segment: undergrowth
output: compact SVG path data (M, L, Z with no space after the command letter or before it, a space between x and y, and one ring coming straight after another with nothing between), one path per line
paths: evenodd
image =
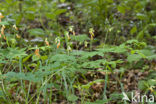
M117 101L118 102L123 102L121 92L127 93L131 90L125 88L126 85L124 84L123 80L126 74L129 70L133 70L138 69L142 72L148 71L152 75L143 80L139 80L138 89L147 94L151 93L156 95L155 86L156 85L155 81L156 77L155 71L155 63L154 61L156 57L155 50L155 46L150 46L143 42L140 42L136 40L130 40L118 46L104 44L99 46L95 48L91 45L94 39L94 32L92 28L89 32L91 37L89 37L86 35L75 35L74 31L71 27L65 32L63 37L56 37L55 42L50 42L48 38L42 39L45 41L39 41L38 43L25 39L18 35L18 29L15 25L11 26L4 22L1 22L1 28L0 63L1 70L0 71L1 86L0 91L0 102L5 103L37 103L35 104L41 103L50 104L53 102L62 103L60 102L71 103L82 103L80 104L95 102L109 103ZM112 88L114 83L118 87L115 91L111 91L111 86ZM14 32L9 34L8 32L11 28Z

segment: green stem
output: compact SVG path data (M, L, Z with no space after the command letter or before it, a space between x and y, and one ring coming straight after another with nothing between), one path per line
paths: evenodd
M104 44L106 44L108 36L108 30L107 30L105 39Z
M107 85L108 77L107 68L106 66L106 71L105 80L104 91L103 96L103 100L106 99L107 99L106 93L107 91L106 87L107 89Z
M5 85L4 87L3 79L1 82L1 86L2 92L4 96L5 100L9 102L9 104L13 104L12 103L10 99L7 95L5 89Z
M58 73L65 69L67 67L64 67L58 71L54 73L46 80L44 82L40 88L30 99L28 103L30 103L30 101L34 98L37 93L41 93L41 89L43 89L43 87L44 87L47 82L48 84L48 80L49 82L53 76Z
M19 57L19 68L21 74L22 72L22 57ZM21 82L21 86L23 93L24 91L25 99L27 98L26 93L24 89L24 86L22 78L20 82Z
M90 51L92 51L92 43L93 43L91 39L90 41Z

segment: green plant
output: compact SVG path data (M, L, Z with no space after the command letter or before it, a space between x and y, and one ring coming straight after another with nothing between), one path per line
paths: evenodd
M82 19L77 19L80 21L77 23L81 23L88 24L88 27L87 25L86 30L91 27L94 27L97 33L95 35L99 36L104 43L107 39L108 44L109 43L113 43L113 41L117 41L116 37L120 37L120 39L117 43L121 41L125 41L126 40L125 37L128 39L132 39L133 37L137 37L137 39L142 40L143 38L143 37L147 36L147 38L146 39L144 38L144 40L146 40L150 38L151 39L154 33L154 28L150 28L152 27L149 25L153 24L154 25L156 21L154 17L155 15L155 11L154 7L156 3L152 0L151 1L145 0L141 1L131 0L120 1L106 0L95 0L91 1L89 0L82 1L84 0L82 0L75 4L77 4L78 5L76 9L77 9L77 16L81 10L80 16L82 16ZM149 5L151 8L148 9ZM108 43L107 37L109 40L109 42ZM84 25L82 24L81 24L82 26Z
M0 5L0 9L4 13L0 13L0 87L0 103L27 103L25 104L33 103L42 103L46 104L57 103L84 103L89 104L96 103L100 104L107 103L122 103L127 104L128 102L122 100L123 96L122 93L127 94L137 88L141 90L141 93L149 94L149 92L156 95L155 88L155 64L156 54L154 42L150 46L143 38L147 32L149 39L154 40L153 35L155 26L154 9L155 2L143 0L144 1L128 0L120 1L106 0L78 1L64 0L57 0L53 1L45 0L41 0L37 1L33 0L4 0ZM58 22L65 17L67 18L68 24L63 26ZM151 6L150 10L145 10L148 4ZM71 16L76 13L81 13L77 16ZM97 37L97 35L104 36L104 38ZM61 8L58 4L65 5ZM115 45L107 44L109 43L113 43ZM9 7L12 6L12 9L5 7ZM137 40L133 38L137 36ZM129 40L125 42L122 40Z

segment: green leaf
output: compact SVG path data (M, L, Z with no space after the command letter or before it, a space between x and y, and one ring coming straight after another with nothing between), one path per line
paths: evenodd
M92 51L94 52L83 52L81 55L83 56L79 58L84 59L90 58L96 55L103 56L104 56L104 53L102 52L94 51L96 52Z
M57 54L51 57L51 61L52 61L55 62L53 61L62 62L71 62L76 61L75 57L74 56L70 56L65 54Z
M56 15L52 13L46 13L46 17L49 19L55 20L56 19Z
M152 56L148 56L147 59L152 60L156 59L156 55L150 55Z
M143 30L138 33L136 38L139 40L143 39L144 37L144 31Z
M3 64L8 62L6 61L4 61L0 59L0 64L2 64L3 62Z
M23 64L24 63L33 55L31 54L29 55L22 60Z
M156 80L152 79L149 79L148 82L149 85L152 86L156 86Z
M76 95L72 94L70 95L69 96L68 94L67 99L70 101L74 102L79 99L78 98Z
M125 42L129 44L138 43L138 40L132 39L133 40L127 40L129 41Z
M144 81L139 81L138 86L141 91L142 89L142 91L147 89L147 86L145 84L148 82Z
M74 36L72 34L71 39L79 42L83 42L90 39L89 38L86 34L83 34Z
M132 35L137 32L137 27L135 25L130 31L131 36Z
M130 54L130 56L129 54L127 58L128 62L138 61L143 57L138 54Z
M66 12L68 10L64 9L59 9L54 12L55 15L59 15Z
M150 56L155 55L154 51L148 49L144 49L139 51L146 56Z
M104 81L103 79L98 79L96 80L95 80L91 82L87 83L89 84L83 85L82 84L82 88L87 89L89 89L93 84L101 82L105 82Z
M6 21L2 21L1 23L0 21L0 25L8 25L10 24Z
M117 8L119 12L124 14L125 12L125 7L123 6L117 6Z
M39 56L33 55L32 60L34 61L32 62L37 61L41 58Z
M60 63L58 62L54 62L53 64L45 65L47 66L43 66L39 69L43 69L48 70L56 68L60 66Z
M147 18L148 17L144 14L138 13L137 16L138 19L142 20L146 20Z
M149 25L149 26L156 27L156 23L152 23L150 24Z
M87 62L87 61L82 64L81 66L85 68L102 68L103 66L103 64L104 66L107 61L104 59L100 60L92 61Z
M115 1L111 0L107 0L108 3L113 3Z
M33 11L26 11L25 19L26 18L30 20L34 20L35 18L35 12ZM21 18L22 20L22 15Z
M61 2L62 3L63 3L67 0L60 0Z
M39 28L34 28L36 29L32 29L28 30L29 34L33 36L41 36L45 35L45 34L44 30Z
M123 95L124 94L115 92L111 94L110 97L111 100L119 100L123 98Z
M25 48L21 49L15 48L9 48L5 49L1 49L0 52L0 56L3 56L9 59L15 58L18 57L22 57L27 55L25 51Z
M37 82L41 80L42 80L43 76L44 78L45 72L40 72L40 74L38 70L38 72L35 72L35 74L31 73L27 73L19 72L21 73L12 72L8 72L8 73L3 75L5 78L6 79L9 81L13 81L26 80L30 81ZM46 74L47 72L46 76L47 75L51 73L47 71Z
M125 53L127 50L125 46L126 45L121 44L120 46L104 46L103 48L97 49L99 52L110 53L108 52L119 53Z
M6 77L6 79L10 80L8 81L13 81L25 79L25 74L23 73L19 73L11 72L7 72L9 73L2 75Z

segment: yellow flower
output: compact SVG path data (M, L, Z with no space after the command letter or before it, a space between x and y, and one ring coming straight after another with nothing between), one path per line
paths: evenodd
M17 31L18 29L16 25L13 25L13 29L14 27Z
M21 38L20 35L16 34L16 36L19 40Z
M71 32L75 37L75 31L73 30L73 26L70 26L69 28L69 32Z
M68 39L69 40L70 39L69 32L67 32L66 30L65 35Z
M1 34L0 38L3 34L3 37L6 41L6 37L4 33L5 28L4 24L1 29Z
M72 51L71 47L69 45L67 48L68 51Z
M86 47L88 46L88 42L86 40L84 44L85 44L85 48Z
M93 40L94 34L94 29L92 28L90 28L89 31L91 38L91 40Z
M73 35L75 36L75 31L73 31Z
M1 34L4 35L5 26L3 25L1 29Z

